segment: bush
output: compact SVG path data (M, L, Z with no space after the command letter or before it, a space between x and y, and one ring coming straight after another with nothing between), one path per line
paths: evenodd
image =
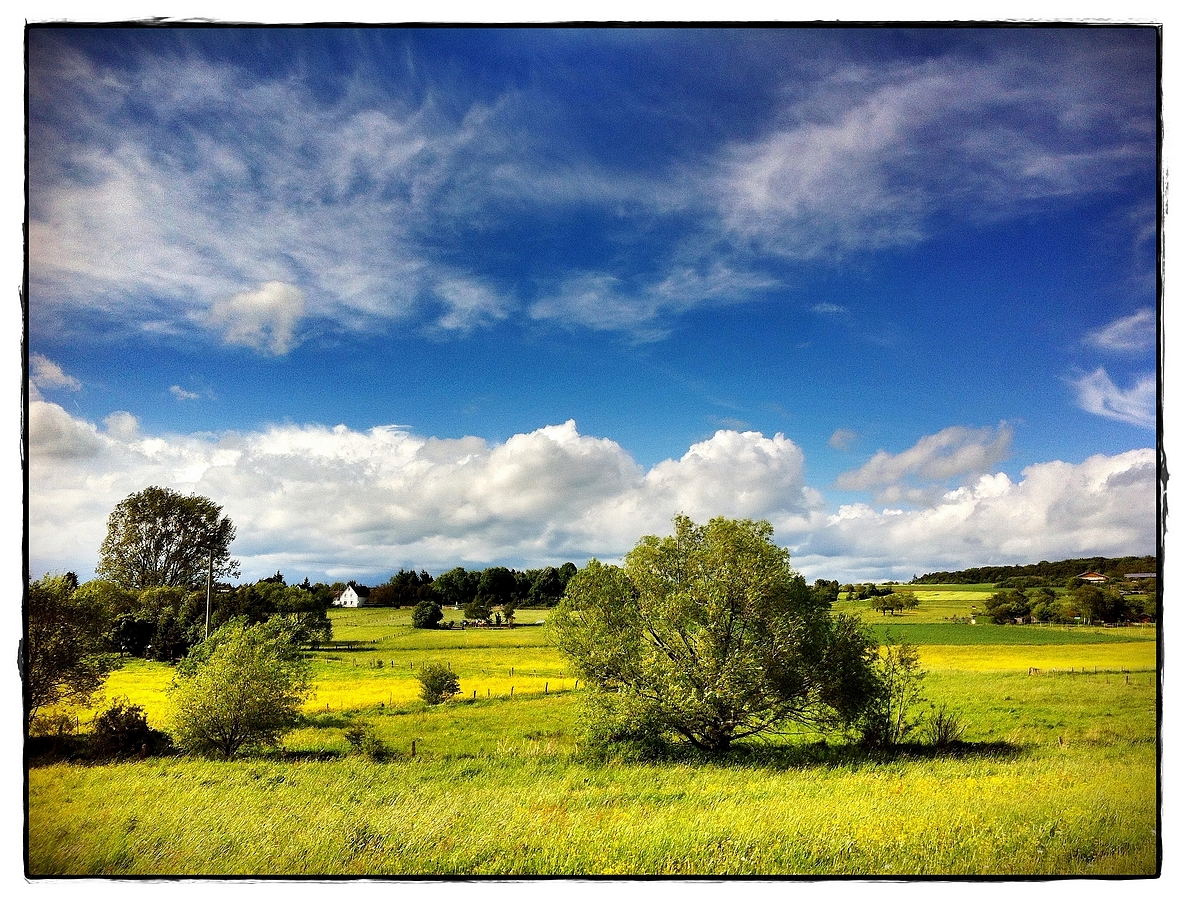
M275 619L249 626L235 619L195 647L179 667L170 690L177 704L172 726L179 745L186 750L232 759L240 750L277 744L281 736L301 721L299 706L308 692L309 662L299 651L290 623Z
M351 747L353 752L361 754L374 761L383 761L389 756L389 750L382 740L375 734L372 726L367 723L355 723L344 731L344 737Z
M103 710L93 721L92 752L96 757L123 757L135 755L157 754L169 748L172 743L168 735L149 727L143 707L128 702L126 698L115 698L107 709Z
M443 618L441 607L433 601L422 601L414 607L412 617L413 626L418 629L435 629Z
M425 702L433 705L438 704L447 700L459 692L459 681L457 677L447 666L439 664L428 664L423 666L418 675L421 686L421 697Z
M935 747L944 748L959 744L966 728L966 724L958 713L949 711L944 703L927 720L924 727L924 733L927 742Z
M921 698L920 684L925 675L919 664L916 646L907 642L897 643L891 640L879 652L876 663L878 685L871 701L864 711L860 725L862 744L874 747L889 747L899 744L918 724L920 718L911 712Z

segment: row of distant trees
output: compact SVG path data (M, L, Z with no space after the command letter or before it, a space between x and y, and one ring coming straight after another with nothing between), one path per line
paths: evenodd
M952 572L942 571L913 577L911 584L992 584L999 588L1060 587L1065 586L1083 572L1096 572L1116 581L1131 573L1157 571L1157 559L1153 556L1127 556L1115 558L1097 557L1070 559L1053 562L1045 561L1029 565L976 567Z
M1060 593L1049 587L1030 589L1012 588L992 594L985 604L985 612L996 624L1033 622L1056 624L1066 624L1078 621L1088 625L1097 623L1108 624L1154 619L1156 615L1156 599L1154 590L1151 594L1136 594L1126 593L1112 586L1100 586L1081 582L1071 590Z
M251 625L280 616L291 623L290 633L303 644L313 646L329 640L333 634L328 616L332 593L329 585L287 585L280 573L254 583L234 586L222 583L212 586L207 622L207 589L191 589L181 585L160 585L136 589L107 579L97 579L80 584L74 573L38 581L52 586L61 603L71 606L74 625L95 633L99 651L164 661L178 660L209 633L235 618Z
M479 601L483 609L511 605L537 608L555 606L563 595L568 582L577 570L575 564L568 562L559 567L551 566L520 571L501 566L494 566L479 570L468 570L463 567L455 567L434 578L426 571L415 572L401 569L385 583L369 589L368 606L414 607L425 600L444 607L465 608Z
M413 606L413 626L420 628L436 628L443 619L442 607L462 609L467 620L512 624L519 606L550 607L557 605L578 568L569 561L562 566L533 569L522 572L499 566L478 570L456 567L445 572L435 579L425 571L418 573L401 570L386 583L370 590L366 603L376 606Z

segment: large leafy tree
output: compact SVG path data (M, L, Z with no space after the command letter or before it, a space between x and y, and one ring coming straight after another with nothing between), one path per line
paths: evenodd
M564 598L549 622L559 646L591 686L592 717L604 738L674 736L703 750L722 753L737 739L770 731L791 722L820 726L852 723L877 690L874 647L854 618L831 616L830 606L791 569L787 551L774 545L769 523L716 518L703 527L679 515L671 538L645 537L626 555L624 569L593 561L570 580Z
M78 590L78 582L73 573L55 576L47 575L29 584L26 607L27 623L25 638L21 646L25 694L26 721L31 722L41 710L59 702L87 703L115 662L103 651L103 619L100 606Z
M240 618L225 625L206 641L195 646L179 667L170 691L175 704L172 728L177 744L186 750L230 759L243 750L277 743L281 736L300 722L299 708L309 689L309 662L299 649L299 635L292 623L277 619L250 625Z
M222 514L222 508L207 498L197 495L186 496L170 489L153 486L131 495L117 505L109 517L107 534L100 548L96 574L132 590L163 586L195 588L204 583L212 550L214 579L238 576L238 563L230 558L229 546L235 535L235 528L230 519Z
M482 573L475 571L468 571L461 567L456 567L441 574L434 582L434 588L439 600L443 605L459 607L463 607L470 603L477 596Z
M481 574L478 586L478 595L483 598L488 606L499 605L513 600L517 594L518 584L515 573L506 567L494 566L484 570Z

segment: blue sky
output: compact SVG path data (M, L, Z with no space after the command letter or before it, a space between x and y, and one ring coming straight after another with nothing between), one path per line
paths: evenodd
M400 567L519 566L620 557L643 534L666 530L675 512L767 518L807 577L904 578L927 571L1078 556L1155 553L1157 121L1156 31L1146 28L943 29L33 29L29 35L30 564L34 573L72 569L89 578L112 506L151 483L212 497L235 520L244 575L380 582Z

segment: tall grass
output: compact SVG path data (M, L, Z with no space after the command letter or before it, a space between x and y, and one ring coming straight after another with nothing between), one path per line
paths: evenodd
M940 753L918 749L873 760L815 734L783 735L741 747L725 761L599 762L580 752L581 697L541 628L426 632L412 630L407 610L335 611L335 644L313 654L316 692L306 705L306 724L286 738L282 754L226 763L173 757L107 765L34 767L29 774L29 867L32 875L641 875L1147 875L1156 872L1156 645L1148 641L1054 644L929 643L920 647L927 698L964 718L963 741ZM170 666L136 661L111 676L104 693L144 705L153 724L163 721ZM416 669L429 661L448 662L461 678L462 695L435 708L419 702ZM346 731L363 725L389 749L386 763L351 754ZM1009 629L981 629L981 641Z
M790 767L749 764L600 764L504 752L467 759L410 759L378 764L355 757L336 762L206 762L175 760L107 767L51 767L31 773L30 867L33 874L181 875L198 874L508 875L667 874L948 875L1149 874L1156 870L1153 749L1119 743L1100 754L1080 749L1035 751L1015 759L980 757Z

